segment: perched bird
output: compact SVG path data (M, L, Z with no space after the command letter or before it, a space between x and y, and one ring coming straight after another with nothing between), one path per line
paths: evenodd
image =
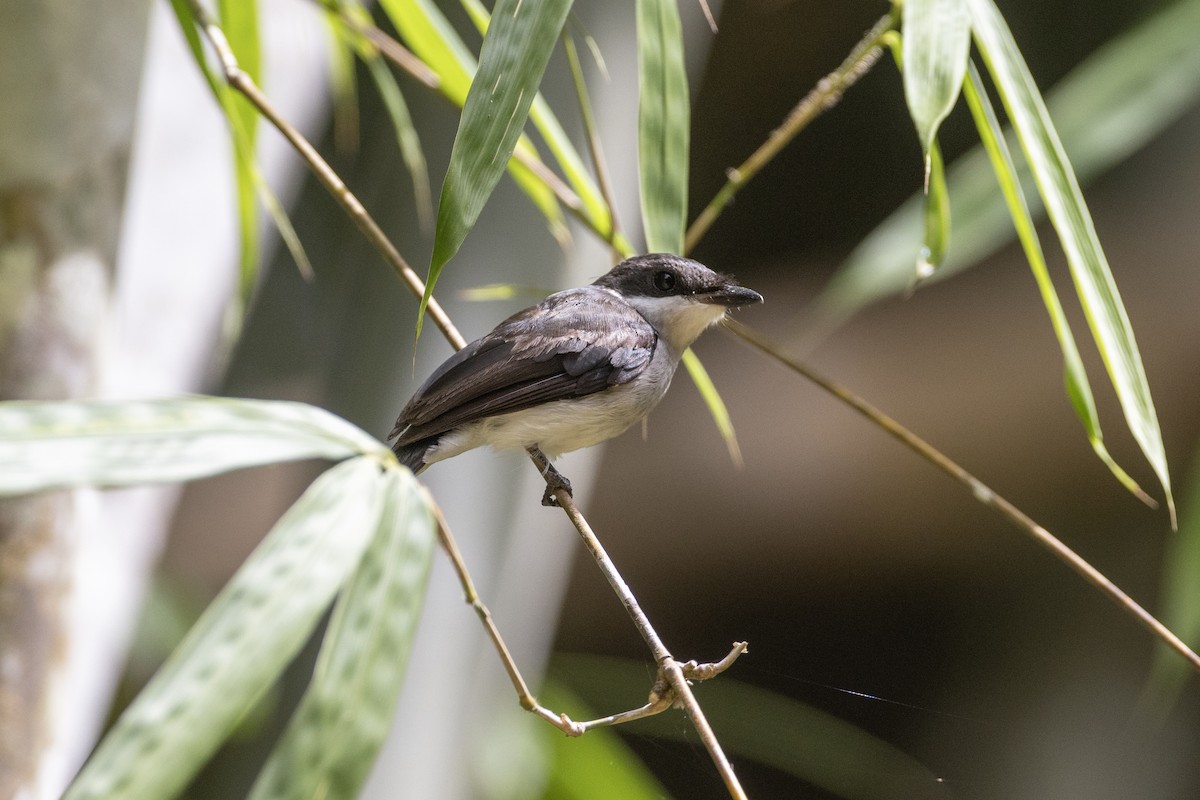
M455 353L436 370L401 411L389 438L400 461L417 473L434 463L487 444L496 449L537 447L548 457L597 444L623 432L653 409L666 392L684 350L730 309L764 301L761 295L695 261L670 254L648 254L624 260L590 285L559 292L501 322L495 329ZM571 488L547 461L541 466L551 479L542 503L552 505L554 488Z

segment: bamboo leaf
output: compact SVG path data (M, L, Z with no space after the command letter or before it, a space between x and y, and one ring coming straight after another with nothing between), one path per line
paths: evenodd
M438 75L440 91L460 108L464 105L477 67L475 59L448 21L430 0L381 0L381 5L393 25L416 55ZM561 241L568 235L561 209L553 192L538 175L515 159L511 159L506 166L515 183L545 217L553 235ZM520 135L515 151L533 161L541 161L537 151L527 136Z
M387 482L376 459L363 457L342 463L322 475L286 513L207 610L165 664L113 726L67 792L64 800L163 800L179 793L306 641L340 587L356 567L380 516Z
M541 93L537 93L530 109L530 118L557 162L567 180L582 202L584 212L601 232L611 231L612 217L607 204L579 154ZM485 33L491 17L480 0L459 0L481 33Z
M726 445L731 459L736 466L741 467L744 463L730 414L713 382L701 362L692 349L689 348L683 352L682 362L700 393Z
M1048 98L1049 109L1081 181L1092 178L1137 150L1189 107L1200 94L1200 48L1196 48L1194 32L1200 28L1200 0L1179 0L1096 51L1053 89ZM829 331L870 303L906 290L911 284L912 256L921 246L922 199L918 194L903 205L853 250L808 316L814 330ZM942 280L978 262L1011 238L1013 230L1003 197L997 194L989 158L980 146L951 165L947 177L954 227L954 248L933 279ZM1037 195L1029 198L1031 214L1040 219L1043 209ZM1027 168L1019 167L1022 183L1030 178Z
M685 67L681 23L674 0L637 0L637 18L639 89L638 143L640 193L647 248L649 252L682 253L687 211L690 124L689 91Z
M384 475L385 502L374 537L352 578L336 604L309 687L250 794L251 800L301 800L314 797L356 799L390 727L415 632L433 550L435 523L425 495L409 472L392 468Z
M999 122L976 68L972 62L964 93L984 147L990 158L1016 230L1047 310L1064 359L1064 381L1068 396L1095 452L1124 486L1145 502L1154 503L1140 487L1112 458L1105 445L1090 383L1069 324L1048 271L1035 227L1022 190L1015 165L1007 147Z
M903 78L906 101L917 131L925 158L927 185L931 167L931 159L938 127L953 107L960 93L966 69L970 38L970 22L963 0L905 0L902 11L902 30Z
M924 200L924 220L925 236L919 253L916 274L916 281L923 281L933 276L944 262L949 246L951 226L951 214L943 160L936 138L930 148L927 158L927 185Z
M1085 315L1124 412L1128 426L1159 479L1175 527L1175 511L1167 462L1159 425L1133 331L1077 181L1040 94L1005 23L991 0L968 0L976 42L1007 111L1052 222L1060 238Z
M386 447L355 426L319 408L298 403L193 397L176 399L133 402L0 402L0 496L82 485L121 486L189 480L251 466L305 458L339 459L363 453L386 459Z
M531 104L571 4L570 0L547 0L538 4L525 4L520 0L499 0L481 50L479 67L466 98L439 201L433 254L418 317L417 333L419 337L426 306L442 269L456 253L496 185L523 129Z

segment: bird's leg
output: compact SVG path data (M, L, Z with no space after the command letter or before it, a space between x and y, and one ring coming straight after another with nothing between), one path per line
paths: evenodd
M568 494L574 496L570 481L557 470L537 446L532 446L526 449L546 480L547 486L542 499L542 505L553 507L560 505L554 495L560 489L565 490Z

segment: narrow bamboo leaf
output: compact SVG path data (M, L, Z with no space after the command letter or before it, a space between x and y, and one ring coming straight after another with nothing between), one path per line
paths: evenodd
M241 116L249 109L248 119L255 120L251 124L256 127L257 116L253 108L216 76L208 65L194 19L186 0L171 0L171 5L197 67L209 86L229 125L234 152L241 244L240 297L244 305L252 289L259 248L257 215L252 196L247 197L247 186L257 193L302 274L309 279L312 275L312 268L290 219L263 176L255 158L253 127L248 131ZM259 58L256 43L250 58L256 62ZM236 10L230 13L239 16L248 12Z
M417 333L419 337L425 309L443 266L455 255L496 185L522 131L550 55L570 8L571 0L547 0L538 4L525 4L520 0L499 0L481 50L479 67L468 92L439 201L433 254L418 317Z
M1195 31L1200 28L1200 0L1178 0L1098 50L1057 85L1048 97L1050 111L1080 180L1089 180L1137 150L1189 107L1200 94L1200 48L1195 47ZM815 329L830 330L870 303L905 291L911 285L912 255L921 245L922 200L918 194L905 203L853 251L807 316ZM954 248L933 279L942 280L978 262L1011 238L1013 230L1002 196L997 195L989 159L980 146L950 166L948 178L954 227ZM1040 219L1043 209L1036 194L1029 198L1031 214ZM1021 182L1029 180L1028 169L1020 167Z
M387 458L385 446L355 426L319 408L298 403L193 397L153 401L123 402L0 402L0 496L82 485L119 486L189 480L251 466L305 458L339 459L362 453Z
M690 348L684 351L682 362L700 393L726 445L732 461L738 468L744 465L731 417L720 395L707 372L694 352Z
M247 303L254 288L259 256L259 231L254 170L258 125L258 113L245 98L230 91L227 96L227 112L236 117L236 127L241 130L242 146L234 148L236 191L240 232L240 275L239 288L242 304ZM261 58L257 0L219 0L217 7L221 26L241 68L257 83L261 84Z
M578 152L563 129L558 119L542 95L538 92L530 109L530 118L558 163L569 183L582 202L584 212L600 231L610 231L612 222L611 213L599 189L593 180ZM486 33L491 15L479 0L459 0L480 33Z
M359 144L359 112L355 57L357 41L353 31L339 18L339 13L352 14L362 10L360 6L336 0L326 6L325 19L330 39L330 68L333 112L333 136L335 150L340 153L352 153L357 151Z
M386 500L372 541L336 605L308 689L250 794L251 800L305 800L319 797L327 800L356 799L389 729L414 637L435 541L435 524L427 498L409 472L391 468L384 477Z
M380 518L387 482L376 459L363 457L342 463L322 475L286 513L207 610L165 664L113 726L67 792L64 800L166 800L182 790L306 641L333 598L355 568Z
M427 165L419 138L408 107L392 72L377 53L366 53L364 60L372 79L390 117L400 151L411 179L419 221L424 230L432 226L433 214L430 184Z
M905 0L902 12L902 30L903 78L906 101L917 131L926 162L926 182L930 176L932 150L934 146L938 127L953 107L960 93L966 69L970 37L969 17L963 0Z
M381 5L393 25L416 55L438 74L441 92L460 108L464 105L477 66L475 59L441 12L430 0L381 0ZM515 159L510 159L506 167L514 181L545 217L552 234L561 241L568 235L562 212L553 191L535 173ZM520 135L515 151L534 161L541 161L536 149L527 136Z
M1124 486L1142 500L1153 502L1140 487L1112 458L1106 448L1089 380L1069 324L1048 271L1039 239L1020 184L1016 168L1007 146L998 119L973 62L969 68L969 79L963 90L983 145L990 158L1014 224L1016 232L1032 271L1048 313L1064 359L1064 381L1068 396L1095 452Z
M945 259L949 246L951 223L951 214L943 160L936 138L930 147L927 158L927 184L924 202L924 223L925 231L924 242L919 252L916 274L916 281L926 281L940 268Z
M1125 415L1128 426L1161 482L1174 528L1175 512L1167 462L1159 425L1133 331L1077 181L1040 94L1005 23L991 0L968 0L976 42L1007 111L1052 222L1060 238L1083 309Z
M637 0L637 18L639 89L638 143L640 195L648 252L682 253L687 211L690 121L690 100L684 58L681 24L675 0Z

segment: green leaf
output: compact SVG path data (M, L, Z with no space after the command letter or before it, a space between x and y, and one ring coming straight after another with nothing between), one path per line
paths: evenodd
M474 58L448 21L430 0L381 0L381 5L393 25L416 55L439 76L439 90L458 107L463 107L477 66ZM515 159L510 159L506 165L514 181L545 217L554 236L561 241L568 236L561 209L554 193L539 176ZM514 150L534 162L541 161L537 151L527 136L521 135Z
M916 274L917 281L928 280L944 262L949 246L951 223L951 214L943 160L936 138L930 148L927 158L927 188L924 200L924 221L925 233L923 246L919 252Z
M727 447L731 459L736 466L742 467L743 460L729 412L706 370L690 347L683 352L682 362L700 393Z
M319 408L299 403L191 397L165 400L126 402L0 402L0 496L82 485L119 486L189 480L251 466L305 458L340 459L363 453L387 459L387 447L355 426Z
M377 530L352 579L337 602L307 691L251 792L252 800L301 800L318 797L332 800L357 797L390 727L416 629L435 540L435 523L427 498L409 472L393 468L384 475L386 499Z
M601 232L611 231L612 216L609 208L578 152L563 129L557 117L540 92L535 97L530 110L530 118L548 147L569 183L582 202L584 213ZM491 17L480 0L459 0L481 33L485 33Z
M658 800L671 796L651 771L613 728L597 728L578 738L568 738L548 726L539 726L541 736L552 756L546 778L547 784L542 797L548 800ZM549 708L569 710L574 719L589 719L599 716L586 706L581 699L559 682L549 682L538 691L539 701Z
M254 287L259 255L258 213L256 203L255 157L258 125L257 110L241 95L228 91L223 106L236 120L230 119L230 124L241 131L242 145L234 148L236 191L241 244L240 295L243 304L248 302ZM261 58L257 0L218 0L217 9L222 29L239 65L254 82L261 85Z
M571 0L546 0L537 4L526 4L519 0L499 0L480 53L480 64L467 95L440 196L433 253L418 317L417 333L419 337L426 306L442 269L458 250L492 192L520 136L547 63L571 5Z
M1050 218L1062 244L1083 309L1125 415L1128 426L1159 479L1175 527L1175 512L1167 462L1159 425L1133 331L1072 168L1036 86L1006 24L991 0L967 0L976 42L1010 118Z
M1089 381L1072 332L1048 270L1032 218L1023 194L1015 165L1007 147L999 122L974 64L972 62L968 82L965 87L965 95L984 147L990 158L1024 252L1029 263L1048 313L1064 359L1064 380L1068 396L1095 452L1124 486L1141 499L1152 502L1142 489L1112 458L1104 444L1100 423Z
M683 253L687 211L690 121L689 91L685 67L681 24L675 0L637 0L637 19L639 86L638 143L640 193L647 248L648 252Z
M356 566L379 520L388 482L376 459L363 457L339 464L320 477L281 519L203 615L168 661L115 723L65 795L65 800L166 800L182 790L304 644L334 596Z
M969 18L963 0L905 0L902 11L902 30L903 78L906 101L917 131L926 162L926 180L927 184L931 167L930 161L938 128L953 107L960 93L966 69L970 38Z
M431 227L433 217L431 192L427 165L419 138L406 102L390 69L377 53L364 54L364 61L391 120L401 154L411 178L418 217L423 229Z
M1194 103L1200 91L1200 48L1195 47L1195 31L1200 28L1200 1L1179 0L1101 48L1072 71L1049 95L1049 108L1080 180L1090 179L1137 150ZM868 304L909 289L912 276L912 256L921 246L922 201L919 195L908 200L853 251L807 316L814 329L829 331ZM989 158L980 146L950 166L948 179L954 228L954 248L934 278L940 281L978 262L1011 238L1013 230L1003 198L997 194ZM1031 213L1038 219L1043 209L1037 196L1029 198ZM1029 178L1028 170L1020 167L1021 182Z

